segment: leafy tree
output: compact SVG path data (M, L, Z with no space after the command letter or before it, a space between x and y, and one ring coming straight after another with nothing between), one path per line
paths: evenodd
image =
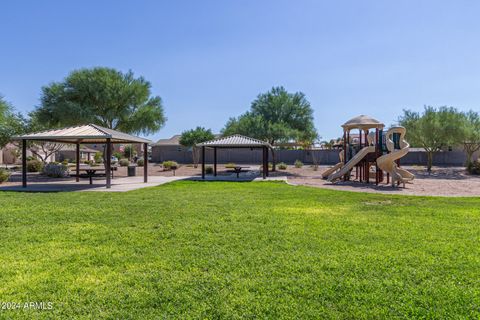
M441 107L437 109L430 106L425 106L423 114L408 110L404 110L404 114L399 118L399 124L403 126L407 129L407 133L408 139L412 146L416 146L424 148L427 154L427 169L430 173L432 166L433 154L439 151L444 147L463 143L465 135L465 127L464 114L460 112L456 109L451 107Z
M31 140L27 142L28 149L39 159L45 164L50 157L59 151L64 147L64 144L55 142L43 141L33 141ZM27 132L37 132L49 129L48 125L47 125L41 121L36 113L31 113L27 125Z
M202 127L197 127L193 129L182 132L179 142L183 146L192 148L192 154L194 167L197 168L199 160L199 151L195 144L204 142L210 140L214 139L214 136L210 129L206 129Z
M473 161L472 157L474 153L480 149L480 115L476 112L470 111L465 114L465 126L464 124L465 132L464 139L463 144L464 142L464 148L466 155L467 161L466 165L469 166Z
M15 113L13 107L0 96L0 149L5 147L8 143L12 141L13 136L21 134L25 132L27 127L27 120L19 113Z
M236 118L230 118L222 131L222 135L240 134L267 141L273 146L277 143L291 141L293 140L301 144L310 144L318 138L318 135L313 122L313 111L310 104L302 92L289 93L282 87L274 87L269 91L260 95L251 103L251 109L242 115ZM273 163L273 170L275 170L275 154L272 149Z
M124 146L124 150L123 154L125 157L126 158L131 160L131 159L137 155L137 151L135 149L132 144L128 144Z
M111 68L98 67L91 69L82 69L73 71L61 82L56 82L42 88L41 104L33 113L37 119L48 127L53 127L93 123L105 127L129 133L137 133L150 134L159 130L164 124L166 120L160 96L151 96L151 84L142 77L135 78L132 72L123 73Z

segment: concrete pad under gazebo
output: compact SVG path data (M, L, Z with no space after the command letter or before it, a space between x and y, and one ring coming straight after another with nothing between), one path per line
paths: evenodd
M231 136L223 137L201 143L197 144L197 147L201 147L202 179L205 179L205 148L212 148L214 152L214 165L213 170L214 176L217 176L217 149L239 148L254 149L262 149L262 174L264 180L269 175L268 168L268 155L269 149L272 149L271 145L267 142L252 138L236 134Z
M76 181L79 182L80 160L80 144L106 144L105 165L106 188L111 188L111 168L112 144L123 143L142 143L144 151L144 183L148 182L148 145L152 141L111 129L106 128L93 124L82 125L63 128L39 132L16 137L13 139L22 141L22 187L27 188L27 141L38 141L69 144L76 144Z

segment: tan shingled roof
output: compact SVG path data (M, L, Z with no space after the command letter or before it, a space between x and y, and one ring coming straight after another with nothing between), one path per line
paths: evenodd
M348 130L351 129L366 129L377 128L382 129L384 126L384 124L377 120L369 116L364 115L360 115L349 120L342 125L343 128Z
M205 146L206 147L271 147L271 145L267 142L252 138L236 134L231 136L223 137L212 140L197 144L197 146L201 147Z
M142 143L150 143L150 140L138 137L114 130L106 128L93 124L88 124L86 125L74 126L70 127L39 132L16 137L13 139L20 140L24 139L31 140L39 140L60 142L67 143L105 143L107 138L110 138L112 143L127 143L131 142Z

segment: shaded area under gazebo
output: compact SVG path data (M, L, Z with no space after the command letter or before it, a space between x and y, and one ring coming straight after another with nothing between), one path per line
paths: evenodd
M66 144L76 144L76 182L79 182L80 174L80 144L105 144L105 166L106 188L111 188L111 169L112 145L122 143L139 143L143 144L144 156L144 182L148 182L148 154L147 150L150 140L138 137L114 130L106 128L93 124L83 125L45 131L14 137L14 140L22 140L22 187L27 188L27 147L28 141L39 141Z
M217 176L217 149L233 149L237 148L254 149L262 149L262 175L264 180L269 175L268 166L268 156L269 149L272 149L271 145L267 142L244 136L236 134L231 136L223 137L212 140L197 144L201 149L202 178L205 179L205 154L206 148L213 148L213 158L214 162L213 171L214 176Z

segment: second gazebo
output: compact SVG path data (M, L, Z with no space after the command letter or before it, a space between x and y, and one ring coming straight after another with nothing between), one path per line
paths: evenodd
M214 162L213 171L215 177L217 174L217 149L227 149L244 148L253 150L254 149L262 149L262 175L264 179L268 176L268 159L269 149L271 149L271 145L267 142L236 134L238 135L227 136L197 144L197 147L201 147L202 179L205 179L205 148L213 148L213 158Z

